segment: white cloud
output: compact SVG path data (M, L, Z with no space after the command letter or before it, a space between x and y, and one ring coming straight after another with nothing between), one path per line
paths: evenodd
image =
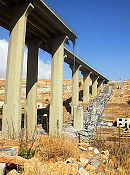
M42 78L47 79L51 79L51 65L48 63L44 63L39 57L38 67L39 71L38 69L38 78L40 79L44 79Z
M0 40L0 78L5 78L6 72L7 57L8 51L8 43L7 41L3 39L4 40ZM38 78L43 79L50 79L51 77L51 64L49 63L44 63L42 59L39 56L38 69ZM24 55L23 71L23 77L26 78L27 61L27 48L25 48Z
M0 40L0 78L4 78L6 73L6 64L7 60L8 46L8 42L5 40Z

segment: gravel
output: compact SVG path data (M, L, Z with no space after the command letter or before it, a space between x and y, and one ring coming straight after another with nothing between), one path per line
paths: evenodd
M83 140L85 136L86 137L90 138L92 136L96 134L96 127L99 126L106 125L106 123L105 123L101 120L101 116L103 115L105 107L106 107L107 103L111 96L113 91L113 87L111 86L105 86L101 92L100 92L99 96L93 99L92 102L87 108L84 112L83 116L84 118L84 129L82 130L75 130L72 125L73 124L68 124L63 126L63 129L64 133L70 136L74 137L78 137L79 133L81 136L81 140Z

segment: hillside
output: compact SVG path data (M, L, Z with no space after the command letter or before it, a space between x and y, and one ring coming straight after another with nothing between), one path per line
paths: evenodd
M129 105L130 97L130 79L123 81L111 81L109 84L113 86L113 93L108 102L103 115L102 117L103 121L107 123L111 123L115 124L115 126L109 127L105 127L98 128L98 134L101 135L102 138L109 140L118 140L119 134L119 129L116 127L115 128L116 125L117 118L130 118L130 103ZM128 133L124 133L125 129L121 128L120 131L122 141L123 140L129 141L130 139L130 134Z
M38 82L37 96L37 100L39 107L37 108L42 108L43 112L48 113L49 111L48 104L49 106L50 100L50 96L51 84L51 80L41 79L39 79ZM67 79L63 81L63 97L64 105L63 109L64 115L64 122L69 122L69 120L72 120L71 113L70 115L71 106L72 88L72 81L71 79ZM23 110L22 110L24 114L24 109L26 101L25 102L26 92L26 79L23 79L22 81L22 85L21 96L22 94L21 102ZM0 101L4 101L4 95L5 85L5 81L4 79L0 79ZM82 98L83 92L82 94L83 86L82 88L83 80L81 77L79 80L80 89L79 87L79 94L80 100L79 104L82 104ZM91 94L90 97L91 99Z
M120 117L126 117L126 116L130 117L130 107L129 103L130 99L130 80L126 80L122 82L113 82L112 84L114 88L113 90L113 94L110 99L107 105L107 108L105 110L105 114L108 115L109 120L112 120L113 121Z
M109 84L113 86L113 94L110 99L104 112L103 120L104 119L108 120L106 121L114 122L117 118L122 117L130 117L130 107L129 103L130 99L130 81L129 79L122 82L120 81L111 81ZM50 97L51 81L49 80L45 80L39 79L38 82L37 98L37 102L40 104L40 108L46 109L48 106L50 102ZM63 85L63 89L64 111L65 121L67 121L67 118L65 117L71 117L70 112L71 101L72 91L72 80L70 79L66 80L64 80ZM26 86L26 81L24 78L22 81L22 96L21 101L23 109L25 106ZM4 101L4 97L5 81L4 79L0 79L0 101ZM80 84L79 93L80 100L79 103L83 105L82 100L83 80L81 77L79 80ZM90 100L91 98L91 93L90 95Z

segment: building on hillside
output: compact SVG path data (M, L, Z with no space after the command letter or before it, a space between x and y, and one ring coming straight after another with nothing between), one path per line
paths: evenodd
M37 103L37 109L42 109L43 108L43 104L38 102Z
M117 118L117 127L121 126L119 127L124 128L126 128L128 130L129 129L130 131L130 118Z
M4 104L4 102L2 101L0 101L0 107L1 109Z

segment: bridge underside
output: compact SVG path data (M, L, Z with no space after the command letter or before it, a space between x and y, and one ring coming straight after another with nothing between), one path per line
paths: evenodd
M72 95L72 116L73 114L73 107L78 106L79 98L79 79L78 75L80 70L83 76L84 82L84 103L87 103L89 100L89 83L92 78L92 91L93 96L97 96L97 88L108 81L105 77L84 62L70 51L63 46L70 39L73 43L77 37L73 31L53 12L51 8L46 5L42 0L35 0L31 1L23 0L0 0L0 26L1 26L10 31L9 42L8 56L7 60L6 81L4 103L3 109L2 132L3 136L11 138L13 136L18 137L20 131L21 121L21 86L23 66L24 48L26 43L28 50L27 75L26 97L26 101L25 114L26 118L25 123L26 130L30 133L34 133L36 128L37 122L36 115L37 117L37 91L38 69L38 52L40 48L46 51L52 55L51 80L51 95L50 100L49 123L49 134L53 134L57 135L59 131L62 132L63 118L63 65L64 61L69 64L72 71L72 82L73 86ZM80 116L76 113L74 117L75 123L76 127L78 120L75 120Z

